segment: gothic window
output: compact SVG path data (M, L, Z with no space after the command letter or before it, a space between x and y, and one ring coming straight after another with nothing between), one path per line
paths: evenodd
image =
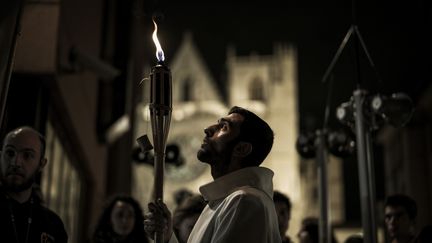
M192 96L192 81L188 78L186 78L182 84L181 91L181 101L185 102L192 101L193 97Z
M251 100L261 101L265 101L264 92L264 87L263 82L260 78L256 77L257 78L254 78L250 84L249 89L249 96Z

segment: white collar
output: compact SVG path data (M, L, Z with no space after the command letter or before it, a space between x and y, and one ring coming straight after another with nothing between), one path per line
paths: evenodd
M236 190L240 187L248 186L256 188L265 192L269 197L273 198L273 186L272 179L274 174L272 170L264 167L247 167L235 171L223 176L216 179L212 182L201 186L199 190L204 197L208 201L212 201L224 198Z

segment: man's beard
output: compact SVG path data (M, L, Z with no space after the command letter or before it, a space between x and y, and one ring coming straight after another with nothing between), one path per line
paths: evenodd
M6 178L2 177L0 178L2 187L7 191L17 193L22 192L32 187L33 183L35 182L36 176L38 173L38 171L36 171L26 180L22 183L18 184L9 182Z
M226 144L222 151L218 151L216 150L211 142L207 143L205 147L204 148L200 148L197 153L197 158L202 162L212 165L218 162L225 162L222 164L229 164L234 148L234 147L239 141L238 137Z
M210 162L212 158L212 152L207 148L200 148L197 152L197 159L202 162L210 164L212 163ZM207 144L205 146L207 147L211 145Z

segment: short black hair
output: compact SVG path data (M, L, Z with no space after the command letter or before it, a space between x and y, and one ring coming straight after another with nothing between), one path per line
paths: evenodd
M363 243L364 241L363 236L360 234L356 234L349 236L345 241L344 243Z
M395 194L388 197L387 198L385 202L385 207L389 206L393 207L397 207L398 206L403 207L406 211L410 219L412 220L416 219L417 215L417 205L415 201L415 200L408 196L403 194Z
M307 232L313 242L319 242L319 222L318 218L314 217L307 217L302 220L302 224L301 231L303 231ZM331 229L330 235L331 239L331 243L335 243L337 242L335 237L333 229Z
M228 114L236 113L241 115L244 117L244 121L242 122L240 130L239 141L251 143L252 147L251 153L243 159L248 163L244 166L258 166L262 163L269 153L272 147L274 138L274 134L272 130L268 124L262 119L252 112L244 108L236 106L234 106L229 110Z
M274 191L273 200L276 204L276 202L280 202L284 203L287 207L289 211L291 211L292 205L290 199L284 194L278 191Z

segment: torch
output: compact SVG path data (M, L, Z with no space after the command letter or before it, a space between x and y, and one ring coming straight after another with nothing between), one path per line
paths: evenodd
M166 143L169 131L172 111L172 87L171 74L169 68L164 63L164 53L157 37L157 25L153 19L153 21L155 28L152 38L156 46L156 57L158 61L157 65L151 68L150 79L150 118L152 129L154 153L154 200L163 200L164 167ZM155 232L155 243L163 242L163 232ZM137 139L142 149L146 147L146 144L144 136Z

